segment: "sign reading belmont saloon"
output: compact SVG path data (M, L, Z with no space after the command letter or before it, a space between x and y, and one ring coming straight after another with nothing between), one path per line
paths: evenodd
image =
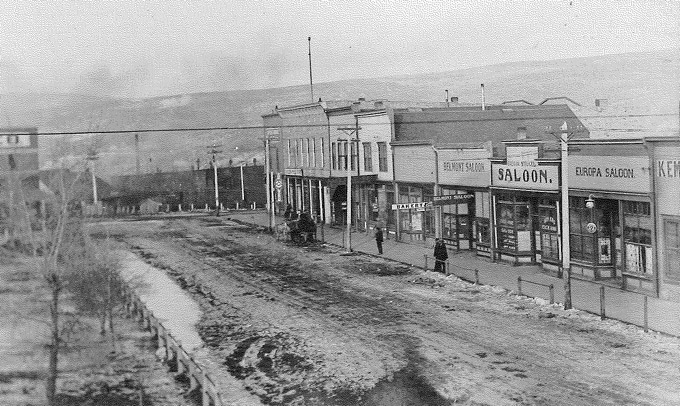
M442 148L438 150L438 167L439 183L443 185L480 187L488 188L490 181L491 165L489 159L491 155L490 150L483 148L473 148L451 149Z
M569 155L569 187L573 188L590 190L619 191L639 193L649 193L649 183L650 179L649 158L641 156L589 156Z
M455 195L433 196L433 205L446 205L463 204L467 204L475 198L475 194L453 194Z

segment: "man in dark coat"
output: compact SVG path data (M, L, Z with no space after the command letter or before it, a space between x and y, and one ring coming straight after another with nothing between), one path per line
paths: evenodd
M445 262L448 258L448 254L446 246L442 239L436 238L435 241L434 251L435 263L434 272L440 272L445 273Z
M378 253L382 255L383 253L382 242L383 244L383 233L381 228L377 226L375 228L375 238L378 250Z

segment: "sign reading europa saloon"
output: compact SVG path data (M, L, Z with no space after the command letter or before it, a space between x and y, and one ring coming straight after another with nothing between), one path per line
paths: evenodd
M648 157L632 156L587 156L569 155L569 187L577 189L612 191L639 193L648 193L650 189L649 166L649 161Z
M539 190L555 191L559 190L559 170L557 164L548 164L540 165L535 161L525 161L518 165L515 161L511 165L492 163L492 185L496 186L520 189Z

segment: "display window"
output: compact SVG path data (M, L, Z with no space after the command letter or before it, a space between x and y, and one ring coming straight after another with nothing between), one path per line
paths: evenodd
M665 220L664 223L663 234L664 242L665 268L665 279L680 282L680 220Z
M527 197L499 195L497 203L497 225L498 247L500 250L513 253L526 252L532 251L532 221L530 213L530 205Z
M491 230L490 221L491 211L489 199L489 192L475 192L475 218L476 238L477 242L487 245L491 243Z
M618 200L598 199L593 208L586 208L586 197L570 197L569 201L570 219L570 250L572 259L598 266L614 266L617 254L612 250L612 246L616 249L616 245L620 245L618 205Z
M622 205L624 228L623 234L625 255L625 268L626 272L641 274L653 274L652 231L653 225L650 210L650 203L646 202L642 202L624 201Z
M559 245L560 236L558 232L559 229L558 224L558 215L555 201L545 199L541 199L539 202L538 216L540 241L541 253L542 260L550 259L558 262L560 256Z
M419 235L434 236L435 227L433 210L427 210L410 209L404 210L400 213L401 219L400 229L405 232ZM399 203L406 203L427 202L433 200L434 190L433 186L420 187L407 185L400 185L399 190Z

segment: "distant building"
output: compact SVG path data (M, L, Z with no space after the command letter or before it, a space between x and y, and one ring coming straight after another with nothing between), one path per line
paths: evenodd
M32 127L28 128L0 128L0 240L6 240L9 235L10 202L18 203L23 199L27 201L34 210L38 210L39 181L38 172L39 168L38 141L37 128ZM23 192L19 195L15 192L19 190Z
M38 145L38 141L37 128L32 127L28 128L0 128L0 174L1 178L0 182L5 182L10 175L14 175L18 179L25 180L28 178L33 178L37 182L36 174L39 168Z

